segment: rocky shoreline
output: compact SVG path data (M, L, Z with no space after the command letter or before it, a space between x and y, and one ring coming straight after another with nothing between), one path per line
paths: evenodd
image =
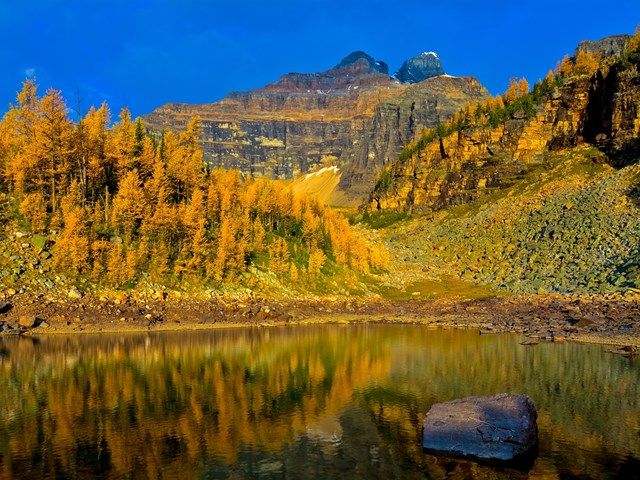
M164 293L141 300L124 293L113 298L73 295L57 300L30 293L15 294L0 301L0 335L21 335L135 332L241 327L260 327L323 323L402 323L421 324L431 328L453 328L476 329L481 334L513 333L523 335L523 345L534 345L543 341L561 342L566 341L625 346L619 353L633 356L640 345L640 298L637 294L590 297L544 296L493 297L471 300L449 299L391 301L379 299L317 298L295 301L252 298L203 300L174 298Z

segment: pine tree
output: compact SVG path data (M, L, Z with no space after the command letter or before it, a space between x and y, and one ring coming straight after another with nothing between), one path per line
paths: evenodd
M145 216L145 212L146 206L144 193L141 187L141 182L135 169L126 174L120 183L118 191L113 200L112 211L112 223L118 233L124 236L127 240L131 240L133 236L138 230Z
M52 210L56 210L59 196L64 192L71 179L72 167L71 163L73 126L67 115L67 107L59 91L50 89L45 96L41 99L39 111L40 115L35 126L35 149L32 153L36 160L36 170L33 176L34 185L35 189L43 193L47 199Z
M47 226L47 208L44 196L39 192L25 195L20 205L19 211L31 225L31 230L36 233L40 233L45 231Z
M90 271L90 256L89 241L86 234L87 222L87 216L85 211L81 205L82 201L82 196L80 187L77 182L73 182L69 188L69 192L61 199L61 213L64 226L56 242L54 252L54 264L57 268L65 269L77 274L87 270Z
M578 74L582 74L589 75L593 74L598 68L600 61L600 57L598 54L584 50L579 50L576 56L574 68L574 72Z
M291 280L295 282L298 281L299 277L299 274L297 266L296 267L295 263L291 263L290 270L290 276Z
M229 269L229 262L233 254L233 244L235 240L235 234L233 224L230 218L224 217L221 221L220 233L218 237L218 245L214 265L214 277L217 281L221 281L226 275Z
M326 261L326 255L319 249L313 249L309 256L308 271L310 275L319 275Z
M568 55L565 55L561 61L557 64L556 71L557 75L562 76L570 76L573 72L573 67L574 67L573 63Z
M116 157L118 177L124 176L128 172L138 167L137 160L134 156L134 152L136 147L135 141L135 125L132 121L130 112L127 108L123 108L119 115L119 122L113 128L113 143L114 153Z
M530 87L528 82L525 78L521 78L518 82L518 96L521 97L525 95L530 92L529 91Z
M31 79L23 83L23 87L17 96L17 105L11 107L3 119L0 131L2 135L3 149L7 156L2 173L14 192L19 196L24 194L30 189L29 180L36 166L35 149L36 145L35 130L39 119L40 101L37 95L37 85Z

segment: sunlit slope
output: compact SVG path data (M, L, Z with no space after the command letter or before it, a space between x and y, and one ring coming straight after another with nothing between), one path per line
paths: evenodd
M338 167L332 166L322 168L318 171L306 174L292 181L292 190L297 194L314 198L321 203L330 206L343 208L357 206L357 201L352 198L345 195L342 191L338 190L338 186L341 178L341 173Z
M639 164L617 169L605 163L601 153L591 148L582 148L555 154L549 154L521 180L508 188L498 189L481 201L394 223L383 231L393 251L405 252L405 256L422 275L434 277L449 275L469 282L489 285L509 291L531 293L555 292L564 293L603 293L640 287L638 248L640 244L640 213L638 205Z

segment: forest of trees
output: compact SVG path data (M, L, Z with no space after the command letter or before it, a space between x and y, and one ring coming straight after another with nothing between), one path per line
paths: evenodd
M384 268L387 253L357 236L343 216L311 199L297 197L283 182L246 178L237 171L211 170L204 161L200 143L201 128L198 118L191 120L185 130L179 133L149 134L141 119L133 120L126 109L120 113L118 121L112 127L108 105L90 109L78 122L72 122L60 91L50 90L43 96L38 95L36 83L28 79L17 97L17 101L0 122L0 194L8 200L5 215L19 226L46 237L52 245L53 267L58 271L116 285L135 284L143 273L158 281L214 283L233 280L253 263L295 281L304 276L314 277L334 265L362 272Z

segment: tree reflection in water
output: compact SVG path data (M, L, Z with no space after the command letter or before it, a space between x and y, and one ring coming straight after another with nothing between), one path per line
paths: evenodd
M419 326L333 326L137 335L114 335L5 339L0 341L0 478L425 478L525 478L530 475L554 478L587 475L591 478L631 477L639 472L640 430L640 363L605 353L603 347L545 343L534 348L521 346L513 335L479 336L473 332L429 330ZM464 396L506 392L529 393L539 409L540 454L529 473L425 455L420 446L420 424L431 403Z

